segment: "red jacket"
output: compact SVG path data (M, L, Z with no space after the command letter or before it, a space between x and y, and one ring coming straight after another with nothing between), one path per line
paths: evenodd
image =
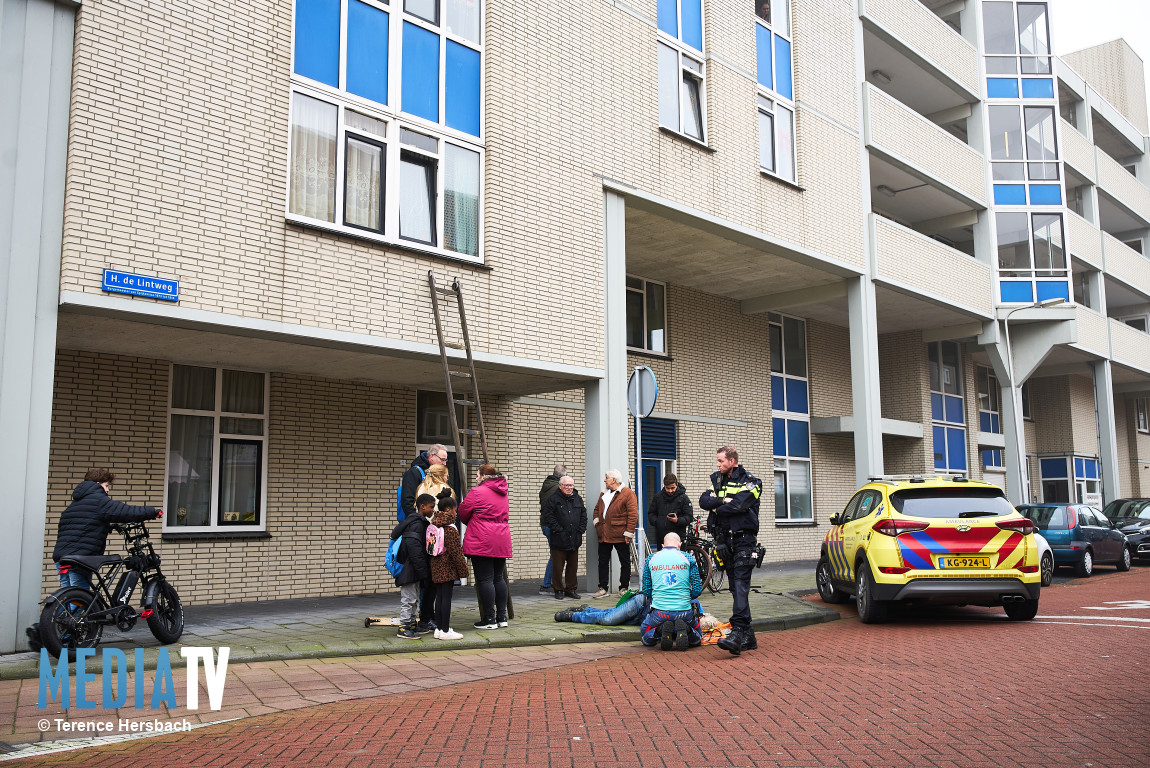
M508 486L504 475L485 476L480 483L469 491L458 507L458 518L467 526L463 542L463 553L468 556L482 556L508 559L512 557L512 546L509 522Z

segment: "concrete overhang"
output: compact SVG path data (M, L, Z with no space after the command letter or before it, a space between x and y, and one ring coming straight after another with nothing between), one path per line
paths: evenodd
M835 417L817 417L811 419L811 434L828 435L854 435L854 416L837 416ZM923 425L920 423L882 418L881 423L883 437L918 439L922 439L924 434Z
M102 295L62 291L56 348L107 353L209 366L228 366L408 388L442 389L443 373L437 344L416 342L171 306ZM577 388L604 375L600 369L474 351L474 358L478 383L482 394L527 395ZM456 363L465 364L464 352L448 349L448 355Z
M990 433L979 431L977 434L977 445L981 448L1005 448L1005 435L1000 433Z

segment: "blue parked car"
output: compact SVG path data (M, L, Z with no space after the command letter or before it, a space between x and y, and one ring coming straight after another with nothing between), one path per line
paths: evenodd
M1091 576L1096 564L1114 564L1120 572L1131 568L1132 556L1126 537L1102 512L1087 505L1075 504L1032 504L1017 507L1020 513L1034 522L1041 535L1046 538L1052 549L1056 566L1074 566L1079 576Z

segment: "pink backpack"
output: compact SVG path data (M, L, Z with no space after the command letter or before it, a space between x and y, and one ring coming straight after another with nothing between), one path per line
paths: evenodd
M445 536L442 528L433 524L429 524L427 528L425 539L426 545L426 553L431 556L438 556L444 553L445 545Z

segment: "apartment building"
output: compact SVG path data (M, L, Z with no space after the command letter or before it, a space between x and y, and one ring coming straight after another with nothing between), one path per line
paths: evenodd
M158 531L166 566L188 604L382 592L394 588L380 562L393 524L398 477L417 451L451 436L427 276L462 285L492 461L509 476L515 579L540 577L548 552L538 528L537 488L556 462L565 463L592 503L605 469L619 468L647 499L672 469L697 500L722 444L738 445L743 465L765 481L760 536L772 560L814 558L828 519L869 475L950 471L1002 483L1013 500L1103 500L1150 493L1150 261L1150 177L1143 64L1121 40L1060 59L1051 55L1046 3L980 0L584 0L574 5L473 0L300 0L180 5L4 0L0 39L21 38L20 63L0 83L22 108L0 126L0 137L43 181L7 174L0 232L10 244L0 403L5 459L18 470L20 501L4 513L21 534L7 540L0 641L10 648L56 580L50 559L58 517L86 468L106 465L118 474L115 497L167 510ZM655 371L660 395L636 456L624 388L634 365Z

